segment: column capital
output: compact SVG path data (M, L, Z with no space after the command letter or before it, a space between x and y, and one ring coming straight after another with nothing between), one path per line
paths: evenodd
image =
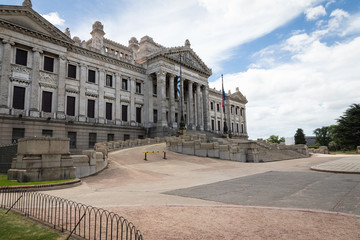
M41 48L36 47L32 48L33 53L34 52L37 52L41 54L44 52L40 49Z
M4 44L11 44L9 45L14 46L15 44L15 42L14 42L9 39L3 39L2 42Z
M59 57L60 60L66 61L67 59L68 58L64 55L66 54L60 54Z
M165 76L166 76L166 72L162 69L159 69L156 73L157 76L162 76L160 77Z
M87 68L87 65L83 63L80 63L80 67L84 67Z

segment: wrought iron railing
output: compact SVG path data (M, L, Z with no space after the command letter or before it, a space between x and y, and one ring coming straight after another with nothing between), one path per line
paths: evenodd
M76 235L86 239L101 239L138 240L144 240L141 232L130 222L123 217L115 213L103 209L90 206L65 199L49 195L43 193L25 190L13 189L0 189L0 208L13 209L22 213L27 217L34 218L49 225L58 230L69 233L68 240L71 235Z

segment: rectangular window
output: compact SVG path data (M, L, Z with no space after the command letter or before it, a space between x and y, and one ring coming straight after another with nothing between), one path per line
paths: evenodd
M71 116L75 116L75 97L69 96L67 96L67 115Z
M16 56L15 63L19 65L27 66L27 61L28 51L27 51L20 49L17 48L16 51Z
M111 87L112 87L112 75L107 74L106 77L106 86Z
M239 132L239 124L237 122L236 127L237 128L236 131L238 134Z
M157 123L158 115L157 109L154 109L153 112L153 122L156 123Z
M88 82L95 83L96 81L96 72L92 70L88 70Z
M122 79L122 89L124 90L128 90L128 81L126 79Z
M93 148L95 146L96 142L97 134L95 133L89 133L89 148Z
M211 120L211 127L214 132L215 129L215 120Z
M234 132L234 123L232 123L231 131Z
M136 85L136 93L141 93L141 83L137 82Z
M106 119L108 120L112 120L112 103L110 103L106 102Z
M88 99L87 112L87 117L92 118L96 117L95 116L95 100Z
M231 114L233 114L233 108L235 107L231 106L231 112L230 110Z
M68 64L68 77L70 78L72 78L76 79L76 66L71 64Z
M107 140L108 142L113 141L114 141L114 134L108 134L107 136Z
M240 112L240 116L243 116L243 109L241 107Z
M244 133L244 126L245 125L241 124L241 133Z
M21 87L16 87L15 85L13 95L13 108L18 109L24 109L25 99L25 88Z
M236 107L235 110L235 114L238 115L238 107Z
M127 118L128 110L128 106L126 105L122 105L122 121L128 122L126 121L128 121Z
M42 136L47 137L52 137L53 135L53 130L51 130L43 129L42 132Z
M138 139L144 139L144 136L142 135L138 135Z
M137 107L136 110L136 121L137 123L141 123L141 107Z
M221 111L220 110L220 104L217 104L217 112Z
M156 95L157 95L157 84L155 83L153 83L153 94Z
M23 128L13 128L12 131L12 143L17 143L19 139L24 138L25 134L25 129Z
M212 102L210 102L210 106L211 110L214 110L214 103Z
M70 139L69 144L71 149L77 148L76 147L76 134L77 136L76 132L68 132L67 138L68 137Z
M221 131L221 125L219 120L218 123L218 131Z
M178 120L178 113L175 113L175 121L177 124Z
M42 110L43 112L47 112L51 113L52 109L52 92L43 91L42 94Z
M124 141L129 140L130 140L130 135L128 134L124 134Z
M49 57L45 56L44 57L44 69L45 71L54 72L54 58Z

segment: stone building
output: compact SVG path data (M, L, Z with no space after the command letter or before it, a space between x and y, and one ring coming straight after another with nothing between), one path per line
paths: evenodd
M93 23L90 40L82 40L75 36L72 39L69 28L62 32L33 10L31 0L25 0L21 6L0 5L0 144L7 144L23 137L43 136L64 137L70 138L70 146L73 150L92 148L96 142L105 141L142 138L146 136L162 136L175 134L179 126L182 104L187 129L220 133L226 120L233 135L247 138L245 110L246 99L239 90L227 96L225 112L217 105L222 103L222 93L208 87L208 79L212 72L193 50L188 39L183 46L167 48L155 42L151 37L145 36L138 41L134 36L126 46L105 38L104 26L99 22ZM182 74L182 98L177 95L177 83L180 67ZM181 105L179 99L183 101Z

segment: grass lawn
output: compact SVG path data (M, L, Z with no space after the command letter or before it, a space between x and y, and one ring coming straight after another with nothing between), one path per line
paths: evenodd
M22 183L18 182L15 180L7 180L7 175L5 174L0 174L0 186L9 186L26 185L38 185L45 184L58 183L67 182L75 180L76 179L59 180L51 181L33 182L26 182Z
M6 210L0 208L0 240L63 240L67 238L59 234L59 233L38 224L27 219L16 213L10 211L9 213L5 215Z

